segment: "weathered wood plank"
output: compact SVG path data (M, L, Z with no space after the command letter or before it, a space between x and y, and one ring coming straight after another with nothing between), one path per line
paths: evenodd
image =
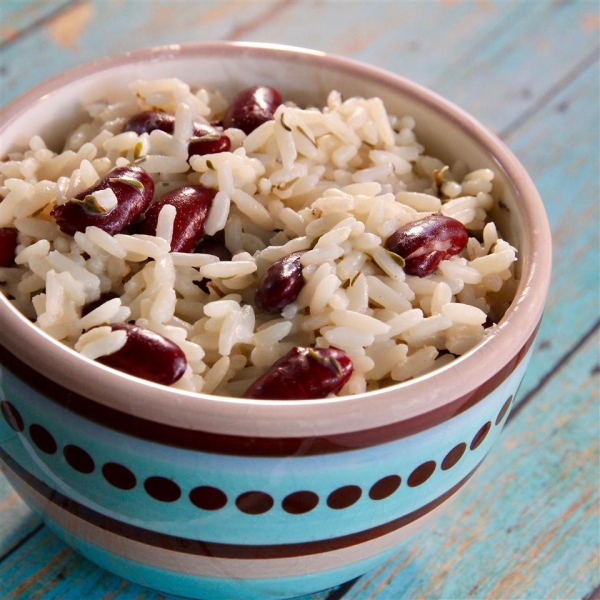
M103 598L108 594L117 595L121 598L135 598L145 591L139 586L129 586L123 581L96 567L75 553L48 530L44 528L2 564L2 575L4 598L9 599L54 597L52 598ZM126 587L135 587L128 593Z
M230 2L212 0L200 3L185 3L185 10L174 11L169 0L148 0L141 11L139 3L126 3L115 0L95 0L75 4L32 34L15 41L0 57L0 85L4 91L4 103L38 82L71 66L104 55L156 44L192 42L222 39L270 42L304 46L345 55L378 65L426 84L448 69L452 70L457 56L470 57L472 47L477 47L530 12L522 3L492 3L489 7L474 3L455 3L379 2L375 11L369 2L320 2L316 0L275 0L246 3ZM22 56L36 56L36 61L23 64Z
M511 27L499 32L468 59L464 57L452 72L448 71L432 84L435 89L467 110L495 130L501 131L520 115L530 110L558 82L592 53L598 54L598 34L600 23L597 3L584 0L572 2L521 2L530 9L527 14L514 20Z
M70 5L30 34L21 37L3 49L0 58L0 87L2 91L2 104L6 103L37 83L80 63L105 55L123 52L136 48L161 44L227 39L231 31L253 21L260 23L270 18L278 5L288 3L283 0L244 3L241 11L241 3L222 0L183 3L183 10L174 10L172 2L167 0L150 0L144 3L115 0L80 1ZM22 60L26 56L36 56L36 61Z
M600 184L597 172L600 156L598 144L600 91L598 84L598 61L577 78L532 119L505 140L522 161L533 178L544 201L553 234L553 276L545 314L539 336L539 343L521 389L522 396L526 394L580 338L598 318L598 300L600 289L599 255L597 225L600 219Z
M310 2L294 2L279 19L267 22L261 27L247 32L243 39L250 41L265 41L298 45L347 56L378 66L427 85L448 72L453 72L455 65L471 58L475 50L510 27L516 21L539 9L520 2L398 2L390 1L368 2L344 2L311 0Z
M0 78L4 103L41 80L78 63L106 54L154 44L219 39L241 39L303 45L358 58L422 82L445 94L494 128L501 129L526 110L592 51L598 39L593 2L555 3L542 2L432 3L379 2L375 11L369 3L353 2L345 4L342 11L339 2L298 2L294 0L279 0L245 3L241 12L237 2L212 1L199 3L186 3L185 10L173 11L171 2L154 0L145 3L143 12L138 3L123 3L116 0L75 2L38 30L18 40L2 53ZM36 61L23 61L22 56L36 56ZM554 46L556 39L561 39L560 49Z
M4 0L0 5L0 45L11 42L24 32L42 22L50 16L55 14L67 5L74 0Z
M591 485L598 480L598 332L586 346L549 383L532 403L525 407L519 418L508 425L499 442L464 494L443 518L415 541L406 545L394 560L360 580L344 598L350 600L405 598L582 598L599 584L599 574L597 568L599 519L597 510L599 499L597 485Z
M20 543L22 539L33 532L39 526L41 522L40 518L36 515L26 506L3 476L3 469L0 465L0 560L16 546Z

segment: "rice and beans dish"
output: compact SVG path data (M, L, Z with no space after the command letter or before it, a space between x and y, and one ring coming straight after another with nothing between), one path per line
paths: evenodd
M188 391L247 398L294 399L356 394L402 382L447 364L477 345L494 328L514 296L516 250L501 238L492 219L494 173L485 167L470 171L461 161L448 165L428 154L415 135L415 121L408 115L389 115L380 98L347 98L332 90L324 107L299 107L265 85L243 90L230 101L214 90L193 89L178 79L132 82L131 100L112 104L98 102L87 107L89 119L69 134L61 151L50 150L40 136L32 137L26 150L9 153L0 164L0 291L43 331L87 357L133 375Z

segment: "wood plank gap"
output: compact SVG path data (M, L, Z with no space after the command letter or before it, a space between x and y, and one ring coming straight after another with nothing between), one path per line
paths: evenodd
M27 26L17 33L15 36L0 42L0 49L6 48L21 38L36 30L37 28L46 24L52 21L58 17L64 12L75 6L82 4L84 0L68 0L68 1L43 17Z
M20 548L35 535L42 530L45 526L43 522L38 525L26 535L16 544L11 548L2 556L0 556L0 564Z
M598 585L598 586L583 598L581 599L584 600L600 600L600 585Z
M269 4L265 11L255 17L246 23L243 23L235 26L232 30L224 39L230 41L235 41L241 39L250 32L258 28L268 22L291 6L297 2L297 0L279 0L275 5Z
M359 578L355 578L341 585L326 596L324 600L341 600L346 594L353 586L357 582Z
M558 81L553 85L535 102L520 114L514 121L510 123L502 130L498 134L500 138L505 139L512 134L526 122L543 108L547 105L582 73L589 68L600 59L600 46L596 46L594 50L583 58L574 68L569 71Z
M470 60L470 57L478 55L480 50L483 50L488 47L491 39L498 39L506 32L514 29L514 24L516 19L527 18L534 18L536 9L523 4L513 11L505 15L498 23L490 29L486 36L468 48L468 56L463 54L458 54L455 60L452 60L440 75L435 78L432 83L426 83L427 87L435 91L439 91L444 85L453 81L455 77L455 70Z
M545 373L536 386L529 391L518 404L514 406L507 420L507 425L512 421L531 400L554 376L595 333L600 327L600 319L598 319L586 333L581 337L579 341L562 356L549 371Z

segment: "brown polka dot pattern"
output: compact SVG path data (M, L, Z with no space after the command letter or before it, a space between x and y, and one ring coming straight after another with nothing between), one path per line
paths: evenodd
M409 487L416 487L426 482L431 476L435 470L436 466L436 461L427 461L414 469L408 478L407 483Z
M491 427L491 421L486 422L475 435L470 445L470 450L474 450L479 447L486 437Z
M147 478L144 482L144 488L148 495L157 500L163 502L173 502L179 499L181 495L181 491L178 485L173 481L164 477L158 476L154 476Z
M274 499L268 494L261 491L250 491L241 494L236 499L235 504L240 511L250 515L259 515L267 512L274 506Z
M401 483L401 478L397 475L389 475L379 480L374 484L372 486L369 491L369 497L373 500L382 500L392 495L399 487Z
M291 514L304 514L311 511L318 505L319 499L318 495L311 491L299 491L290 494L283 499L282 504L283 510Z
M15 408L13 404L7 401L0 401L0 407L2 415L7 424L16 432L21 433L24 429L24 423L19 411Z
M84 450L78 446L70 444L63 448L63 454L68 464L75 470L83 474L89 474L93 472L95 468L94 462L90 455Z
M348 508L357 502L360 498L362 494L362 491L360 487L356 485L347 485L337 489L330 493L327 499L327 505L331 508L337 510Z
M54 438L47 429L37 424L32 424L29 428L29 432L32 440L39 450L47 454L52 455L56 453L57 449L57 444Z
M200 486L193 489L189 494L190 501L198 508L209 511L218 510L224 507L227 503L227 498L226 494L217 488L210 486Z
M276 502L271 495L258 489L240 494L234 502L238 510L249 515L261 515L271 510ZM192 489L189 493L190 503L202 510L212 511L224 508L228 502L227 495L221 489L204 485ZM146 479L143 486L147 494L155 500L167 503L178 501L182 494L180 487L173 480L160 476L153 476ZM306 514L316 508L320 502L319 495L309 490L302 490L288 494L282 501L281 508L289 514L296 515ZM103 465L101 471L107 483L120 490L132 490L138 483L133 471L118 463L110 462ZM95 472L95 461L85 449L73 444L67 444L63 449L63 456L71 468L83 475ZM351 507L361 498L363 491L359 486L351 484L340 487L329 493L326 503L330 509L340 510ZM380 501L392 496L402 484L401 475L393 474L381 478L371 485L368 495L371 500ZM57 452L58 446L53 436L46 428L34 423L29 426L29 434L36 447L46 454L52 455ZM15 432L22 433L25 428L24 420L15 406L4 399L0 404L2 418ZM432 476L438 464L431 460L423 463L413 470L406 481L407 485L412 488L422 485ZM468 445L462 441L449 451L439 465L444 472L455 466L465 454ZM470 451L476 450L483 442L491 429L492 422L488 421L477 431L469 446ZM495 425L499 425L507 414L513 400L512 394L504 403L495 420Z
M103 464L102 473L106 481L113 486L122 490L130 490L134 488L137 483L135 475L126 467L117 463L111 463Z
M465 452L467 447L465 443L461 442L449 451L443 460L441 464L441 469L445 471L455 466L462 457Z
M495 421L495 426L499 425L506 415L510 407L513 400L513 395L511 395L506 401L499 412Z

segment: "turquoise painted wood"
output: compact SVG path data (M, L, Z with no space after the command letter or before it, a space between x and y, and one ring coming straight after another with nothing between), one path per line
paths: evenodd
M521 159L534 180L546 207L552 230L554 258L553 275L545 316L540 333L537 351L532 360L532 367L525 376L521 389L524 395L533 389L541 377L550 372L565 353L577 344L582 334L594 325L598 317L599 280L598 257L598 225L599 221L598 177L589 171L592 163L599 164L598 133L600 127L598 77L598 57L595 62L577 76L531 119L507 137L506 142ZM577 128L572 125L578 122L582 123Z
M68 0L5 0L0 6L0 37L1 43L9 43L17 37L22 32L26 30L37 26L45 20L50 18L68 4Z
M598 346L600 282L598 231L599 224L600 104L599 50L600 10L596 1L419 1L270 0L150 1L110 0L4 0L0 5L0 104L4 104L36 83L71 66L110 53L154 44L227 39L293 44L346 55L407 76L447 96L500 134L527 167L545 202L553 231L554 259L553 280L538 345L502 439L451 511L377 570L340 589L313 595L311 600L424 599L600 598L599 445L599 357ZM48 599L73 600L127 599L156 600L163 597L96 568L53 536L23 504L0 473L0 597L12 600Z
M598 5L594 2L518 2L528 10L511 19L508 27L496 30L474 54L461 62L453 72L446 72L442 78L434 83L435 89L461 106L466 106L471 113L496 131L503 133L532 112L536 112L543 103L553 96L576 74L598 55L599 43L597 25ZM494 86L492 90L483 91L480 84L486 81Z
M0 478L0 530L2 533L0 537L0 556L4 556L10 553L21 542L23 538L35 532L41 525L41 519L30 510L22 501L6 480L1 473Z

